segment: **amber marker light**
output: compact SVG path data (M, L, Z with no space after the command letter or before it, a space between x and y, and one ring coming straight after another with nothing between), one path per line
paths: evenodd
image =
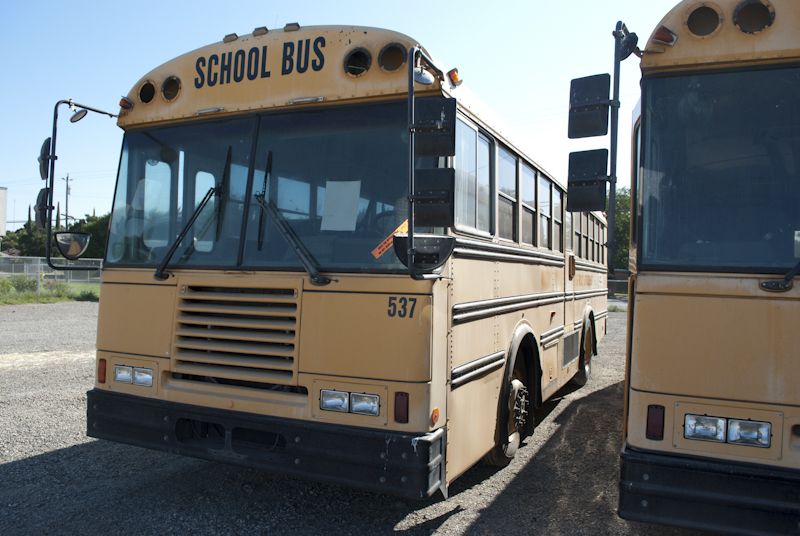
M654 42L655 42L669 46L674 46L678 38L676 34L666 26L662 25L656 31L652 38Z
M106 381L106 375L107 363L105 358L98 359L97 368L97 379L98 383L104 384Z
M460 76L456 67L447 72L447 76L453 86L457 87L462 84L463 81Z
M133 108L133 102L126 97L122 97L119 102L119 103L120 108L127 110L129 110Z
M435 408L432 410L431 417L431 426L435 426L436 425L438 421L440 416L440 412L439 408Z

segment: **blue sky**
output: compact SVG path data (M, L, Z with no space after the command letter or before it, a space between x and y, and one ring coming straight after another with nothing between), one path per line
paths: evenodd
M29 1L7 1L0 4L0 19L6 23L0 39L4 55L0 101L3 109L0 130L0 186L8 187L8 230L19 227L10 221L23 220L43 183L39 178L36 158L43 139L50 135L54 102L67 98L116 113L119 100L144 73L175 56L222 39L227 33L247 34L260 25L280 29L286 22L298 22L302 25L349 24L390 28L414 37L448 68L457 66L467 85L501 118L523 148L550 172L565 179L569 151L604 146L605 140L569 141L566 135L569 83L572 78L611 71L613 59L612 29L620 19L644 41L676 0L467 1L339 2L210 1L137 3ZM80 217L96 208L98 215L109 211L123 132L108 118L91 114L79 123L69 124L64 107L59 122L56 177L71 176L70 214ZM628 184L628 142L632 110L638 98L639 66L635 57L623 64L619 172L620 184ZM64 205L64 181L57 181L56 198Z

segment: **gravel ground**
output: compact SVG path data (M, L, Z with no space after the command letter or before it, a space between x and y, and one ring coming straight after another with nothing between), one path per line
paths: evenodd
M93 534L97 533L178 534L449 534L690 535L694 532L627 522L616 517L618 460L621 432L622 383L624 362L624 313L611 313L608 334L595 361L592 380L583 389L559 393L538 416L540 424L509 466L500 470L478 465L459 478L450 489L450 498L411 502L341 487L292 479L252 470L170 455L85 437L85 392L93 384L93 353L97 304L61 303L55 305L0 306L0 534Z

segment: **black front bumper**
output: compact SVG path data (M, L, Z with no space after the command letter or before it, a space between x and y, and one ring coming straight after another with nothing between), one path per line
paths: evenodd
M746 535L779 535L800 534L800 471L790 471L740 464L641 452L626 448L622 453L619 507L619 516L625 519Z
M295 420L174 403L93 389L87 393L87 435L98 438L189 456L330 482L416 499L430 496L440 488L443 492L445 439L444 428L428 434L416 435Z

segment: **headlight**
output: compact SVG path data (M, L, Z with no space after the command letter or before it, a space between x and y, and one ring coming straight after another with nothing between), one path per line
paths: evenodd
M153 386L153 374L152 369L148 368L140 368L138 367L133 369L133 383L137 385L146 386Z
M343 412L349 412L349 392L344 392L332 390L320 390L320 409L325 410Z
M771 432L771 424L766 422L730 419L728 425L727 439L729 443L761 447L765 448L770 446Z
M726 419L722 418L685 414L684 437L688 439L693 439L720 442L725 442L726 438Z
M133 371L132 367L128 366L124 366L116 365L114 368L114 379L116 382L127 383L132 383L133 375Z
M350 396L350 403L352 413L378 416L380 412L380 398L376 395L357 393L352 393Z

